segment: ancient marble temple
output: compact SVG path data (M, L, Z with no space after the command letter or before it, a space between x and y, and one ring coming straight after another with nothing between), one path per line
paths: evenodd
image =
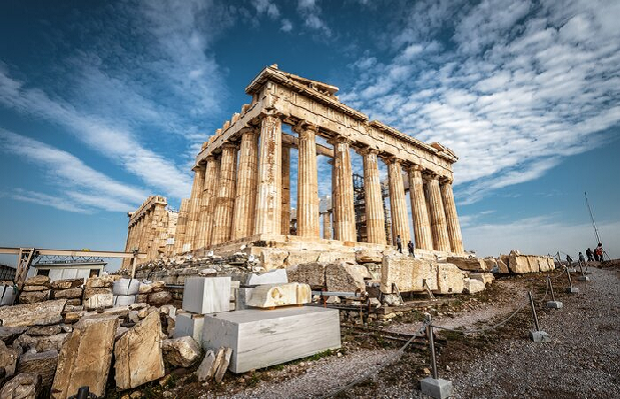
M425 143L356 111L338 100L336 87L281 71L274 65L263 69L244 91L253 98L204 144L193 167L194 177L190 198L182 201L171 250L148 242L151 237L161 240L161 234L139 231L149 224L136 220L141 211L130 214L128 249L150 250L149 258L210 250L239 250L245 243L265 251L269 248L282 248L299 253L306 251L352 251L356 248L387 249L400 235L404 248L411 239L419 252L444 255L463 252L461 232L452 189L453 176L452 165L458 159L451 150L437 143ZM351 155L353 150L363 158L365 242L357 242L356 221ZM298 150L296 231L291 235L290 152L294 148ZM329 214L319 214L319 179L332 178L332 200ZM388 170L390 232L386 233L386 218L378 162L385 162ZM331 157L332 176L318 176L317 156ZM282 124L290 125L293 134L283 134ZM324 138L328 145L317 143L318 136ZM407 205L408 198L411 203L411 219Z

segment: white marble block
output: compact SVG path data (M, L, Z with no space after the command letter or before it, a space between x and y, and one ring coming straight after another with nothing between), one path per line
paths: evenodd
M290 305L303 305L311 302L311 289L308 284L298 283L286 283L288 284L263 285L253 288L250 298L245 302L249 306L263 308L269 308Z
M286 269L277 269L264 273L252 273L247 276L245 283L246 286L251 286L269 284L283 284L288 283L288 279Z
M183 295L183 302L182 306L183 310L190 312L203 314L207 313L226 312L230 311L231 277L196 277L185 280Z
M176 315L175 322L173 337L177 338L185 336L190 336L197 342L201 342L203 332L204 320L204 315L200 314L196 314L185 312L181 312Z
M339 310L310 306L281 308L270 310L249 309L234 312L205 315L203 333L201 344L205 350L217 350L221 347L228 347L233 349L229 370L235 373L241 373L254 369L258 369L302 358L330 349L336 349L341 347L339 314Z

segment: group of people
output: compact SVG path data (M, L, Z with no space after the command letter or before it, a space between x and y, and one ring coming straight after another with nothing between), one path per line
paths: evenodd
M585 263L587 258L587 262L592 261L603 262L603 250L602 243L599 242L597 246L594 251L589 248L585 251L587 256L585 258L582 252L579 252L579 257L578 259L580 263ZM568 255L566 257L568 263L571 264L573 259Z
M407 244L407 245L409 256L415 257L414 251L415 251L414 243L410 240ZM397 246L397 250L402 254L403 253L402 248L402 240L400 236L401 235L397 235L396 242Z

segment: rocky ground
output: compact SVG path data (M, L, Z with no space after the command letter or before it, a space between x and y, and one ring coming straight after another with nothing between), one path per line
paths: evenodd
M495 325L522 307L506 324L483 333L464 334L447 331L438 332L438 360L440 377L453 381L455 396L461 398L486 397L620 397L620 304L618 300L620 272L617 267L597 269L590 268L590 282L573 281L580 291L576 296L564 293L568 280L558 272L552 273L556 297L565 304L562 310L545 309L544 304L550 297L543 274L507 277L495 281L490 288L477 295L456 297L452 301L409 312L383 325L364 327L343 327L343 346L341 350L238 376L228 373L221 385L201 386L190 374L177 376L162 390L158 386L148 393L154 397L282 397L382 397L387 398L422 397L418 381L429 374L429 355L423 343L412 344L399 356L398 350L409 335L420 328L424 310L432 314L435 325L458 329L472 330ZM529 338L529 331L533 329L531 313L526 297L528 289L534 294L541 327L553 338L551 343L535 344ZM381 365L391 358L391 363L379 371ZM360 380L357 384L338 392L341 388Z

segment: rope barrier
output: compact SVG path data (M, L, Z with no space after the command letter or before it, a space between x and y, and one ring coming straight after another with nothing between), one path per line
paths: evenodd
M509 316L505 319L498 323L494 325L478 329L468 330L460 330L448 328L448 327L433 325L432 324L433 328L460 333L466 334L470 334L488 331L499 327L503 325L513 318L516 314L522 310L523 308L529 304L529 302L526 302L517 309Z

